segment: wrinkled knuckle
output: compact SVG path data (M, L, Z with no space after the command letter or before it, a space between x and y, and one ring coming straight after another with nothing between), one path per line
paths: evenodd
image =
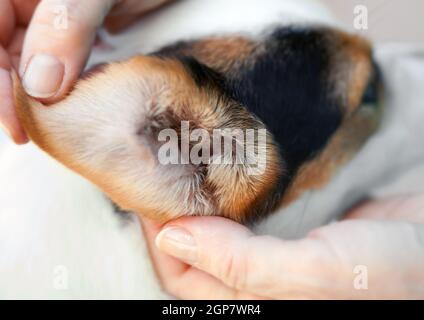
M222 274L220 278L224 281L224 283L232 288L239 290L243 290L246 286L246 267L247 267L246 263L246 259L245 255L241 252L236 253L230 252L232 253L228 253L223 262Z
M331 275L338 270L351 266L346 266L346 262L350 260L344 256L344 253L340 251L328 237L327 233L323 230L319 229L310 232L306 238L314 241L315 245L308 253L311 263L319 268L322 272Z

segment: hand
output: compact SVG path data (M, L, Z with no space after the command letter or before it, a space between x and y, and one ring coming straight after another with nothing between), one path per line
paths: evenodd
M18 70L26 90L33 97L41 99L46 103L51 103L61 99L72 87L84 68L96 36L96 31L105 22L107 28L112 31L118 31L129 25L142 14L155 8L170 0L92 0L88 1L72 0L0 0L0 124L16 143L21 144L28 141L26 135L18 121L13 103L10 69L14 68ZM67 22L58 28L60 13Z
M351 211L343 221L321 227L313 231L303 239L295 241L286 241L267 236L256 236L246 228L231 221L217 217L186 217L170 222L161 228L151 222L142 220L154 264L164 289L176 297L186 299L240 299L263 298L285 299L302 298L333 298L337 299L364 298L424 298L424 195L419 196L402 197L365 204Z

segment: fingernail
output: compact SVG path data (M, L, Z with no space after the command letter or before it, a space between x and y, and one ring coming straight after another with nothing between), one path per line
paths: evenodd
M38 54L31 59L25 71L23 78L23 85L27 93L31 96L37 98L48 98L54 96L59 89L62 83L64 74L64 65L53 56L46 54Z
M167 227L158 234L156 238L156 246L162 251L172 256L192 264L197 260L197 249L195 240L193 236L186 230L182 228L178 227Z

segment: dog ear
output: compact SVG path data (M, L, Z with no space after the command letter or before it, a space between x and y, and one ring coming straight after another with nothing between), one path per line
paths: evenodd
M305 190L321 187L330 179L333 172L353 155L376 127L376 113L359 107L372 73L371 51L368 43L357 37L327 28L288 28L278 28L262 39L253 40L242 37L219 37L179 43L161 50L151 56L138 56L128 61L110 64L80 81L73 92L64 100L48 108L27 96L15 76L15 96L18 115L31 139L53 157L99 186L121 207L163 221L183 215L220 215L239 221L247 221L273 211L280 202L285 205L295 200ZM199 138L199 145L190 140L186 149L178 144L174 158L185 161L163 164L160 158L161 150L169 141L161 141L160 135L170 129L176 141L181 141L185 131ZM211 138L216 129L222 130L218 135L220 142L229 136L228 148L212 148L203 141L204 136ZM264 130L264 144L258 136L249 141L233 129L258 132ZM254 158L253 165L237 161L237 149L243 147L243 160ZM189 158L194 150L201 153L202 162L194 162ZM207 135L198 134L203 129Z
M334 171L347 161L366 140L376 127L379 113L376 108L361 108L364 103L376 103L376 88L378 81L369 43L361 37L330 28L317 26L296 27L290 26L277 28L270 31L261 38L252 39L240 37L215 37L189 42L182 42L162 50L160 54L179 56L192 56L202 63L222 74L224 80L222 86L230 96L263 122L279 146L285 172L279 185L284 191L283 203L287 204L296 199L303 191L325 185L331 177Z
M26 95L18 78L14 76L15 101L19 118L30 137L39 147L65 165L99 186L107 195L123 209L134 211L160 221L164 221L184 215L220 215L244 222L261 210L270 190L274 188L281 173L280 159L272 137L265 133L264 145L258 146L258 137L249 142L231 134L232 128L264 129L262 123L219 89L220 75L193 59L179 59L139 56L128 61L110 64L79 82L73 91L63 101L48 107ZM220 139L230 135L230 155L224 151L219 157L234 160L233 149L239 145L253 144L251 157L261 148L265 155L258 160L263 171L256 173L244 162L217 162L215 148L203 163L178 161L174 163L162 163L160 158L161 150L169 141L161 141L160 136L167 130L173 130L178 143L182 139L184 123L189 126L189 134L195 134L196 129L203 129L210 137L215 129L223 129L219 134ZM187 156L178 144L177 156L179 160ZM187 151L191 155L196 145L190 140Z
M368 41L356 35L329 28L315 28L311 29L289 30L273 35L294 50L300 50L304 52L285 62L293 66L287 72L292 74L291 79L298 79L297 87L289 86L286 90L292 94L291 102L301 101L299 105L293 102L292 106L307 118L298 118L294 115L290 116L292 129L303 138L292 140L296 135L291 135L285 130L278 130L276 140L281 141L281 148L289 147L285 157L289 174L292 178L282 197L281 206L288 205L308 190L320 189L327 184L338 170L356 154L378 127L381 115L379 100L382 88L378 67L373 59L371 47Z

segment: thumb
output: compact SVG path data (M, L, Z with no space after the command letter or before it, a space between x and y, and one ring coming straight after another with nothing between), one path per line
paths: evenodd
M318 275L315 270L309 271L310 266L316 266L318 261L322 263L328 259L332 259L326 253L322 254L321 244L314 241L304 240L290 242L267 236L257 236L251 233L247 228L229 220L217 217L187 217L168 223L156 237L156 244L160 250L189 264L202 271L215 277L229 287L239 291L269 297L283 297L306 293L299 288L311 287L309 283L301 283ZM306 280L305 274L311 276Z
M20 71L24 87L28 94L34 97L43 99L49 103L56 101L65 95L72 87L86 64L97 30L102 24L104 19L117 0L92 0L88 1L70 0L42 0L36 9L29 26L23 48Z
M190 217L176 220L165 227L156 238L158 247L163 251L217 278L232 288L265 297L282 298L410 298L422 298L424 293L422 285L424 260L423 248L424 230L423 225L393 220L351 220L334 223L314 230L301 240L285 241L270 237L255 236L243 227L222 218L212 217ZM194 290L186 282L186 290ZM370 286L368 291L368 277Z

